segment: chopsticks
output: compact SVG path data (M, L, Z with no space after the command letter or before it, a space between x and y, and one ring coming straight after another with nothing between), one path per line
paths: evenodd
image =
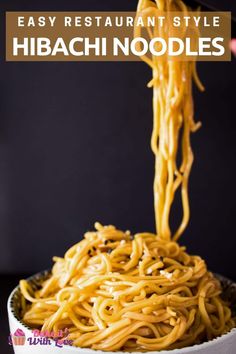
M224 9L220 8L218 8L214 5L213 5L211 0L185 0L185 3L192 8L195 9L195 8L200 6L202 11L218 11L218 12L222 11L226 11L226 6L224 6ZM236 13L234 12L232 12L230 7L231 5L229 4L227 11L231 11L231 21L231 28L232 38L236 38Z

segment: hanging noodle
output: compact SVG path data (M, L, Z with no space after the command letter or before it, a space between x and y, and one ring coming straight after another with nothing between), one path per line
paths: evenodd
M148 86L153 88L153 104L154 118L151 145L155 159L154 200L157 234L143 233L132 235L128 232L123 232L112 226L103 226L98 223L95 224L96 231L86 233L83 240L68 250L63 258L55 257L51 276L42 285L38 291L34 291L24 279L20 283L21 291L28 304L23 316L23 321L32 328L39 328L43 331L55 332L67 328L74 346L110 351L122 350L129 351L147 351L178 348L209 340L230 330L235 325L229 307L220 297L221 289L220 283L207 269L205 262L198 256L191 256L176 242L187 226L189 219L188 183L193 157L190 141L190 133L197 130L199 126L193 119L192 79L203 89L197 76L194 62L180 62L143 56L142 58L152 69L153 77ZM156 16L159 10L169 11L178 10L187 13L188 10L182 1L175 0L171 2L160 0L153 2L140 0L138 7L138 14ZM169 222L171 208L175 193L180 187L181 191L183 210L183 218L177 230L172 234ZM182 162L177 166L178 146L182 148ZM153 34L149 29L149 36L161 35L155 27ZM136 29L135 36L139 35L140 30ZM162 30L161 36L168 35Z
M154 200L157 233L162 238L169 240L173 237L173 240L178 240L185 229L188 223L190 216L188 194L188 182L193 160L193 154L190 141L190 133L196 131L202 124L194 122L193 113L192 82L193 77L201 91L204 89L196 73L196 65L194 61L177 61L171 60L166 56L163 58L153 56L151 59L146 56L141 57L152 69L153 77L147 87L153 87L153 129L151 141L151 147L155 157ZM171 11L182 11L186 17L189 11L182 1L169 1L163 0L156 1L156 7L152 1L144 0L139 0L138 12L144 19L148 16L156 16L161 15L161 11L167 11L167 15ZM176 232L172 235L169 223L172 204L174 200L174 196L179 187L181 192L183 211L183 218ZM163 28L155 27L152 34L150 27L148 31L150 37L162 37L167 41L169 34L168 20ZM179 167L177 164L177 156L180 148L182 151L182 160ZM141 28L137 26L135 29L135 37L141 37ZM182 36L184 36L185 28L182 28ZM181 144L178 143L181 138Z

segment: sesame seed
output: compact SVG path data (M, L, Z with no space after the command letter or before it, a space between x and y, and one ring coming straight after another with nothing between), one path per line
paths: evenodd
M173 275L173 273L169 273L163 270L162 271L161 269L160 274L166 277L167 279L171 279Z

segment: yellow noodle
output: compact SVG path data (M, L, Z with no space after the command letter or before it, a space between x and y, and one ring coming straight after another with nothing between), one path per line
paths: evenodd
M190 216L188 196L188 183L193 157L190 140L190 134L198 129L201 124L194 122L192 90L192 80L196 83L200 90L204 89L197 75L195 62L174 62L166 57L160 59L143 56L142 59L151 67L153 76L148 85L153 88L153 130L151 140L151 147L155 157L154 202L156 225L156 234L144 232L133 235L128 231L124 232L112 226L104 226L99 223L95 223L95 231L84 234L84 239L69 249L63 258L54 257L54 265L49 279L43 282L41 288L35 292L24 279L19 283L23 297L22 304L23 321L29 326L47 331L65 329L69 329L69 337L75 346L110 351L122 350L129 351L147 351L179 348L211 339L228 331L235 326L230 309L220 296L221 292L221 285L208 270L204 261L198 256L189 255L184 247L179 245L177 241L187 226ZM139 0L137 14L144 16L157 16L162 11L182 11L187 16L188 9L181 0L158 0L154 2L147 0ZM179 188L181 191L183 214L181 223L173 233L170 226L170 216L175 194ZM149 36L168 36L168 30L156 27L152 30L148 29ZM141 30L138 26L135 30L135 36L140 36ZM177 164L177 155L181 152L181 163ZM187 29L181 28L182 33Z
M234 326L230 310L220 297L221 289L220 284L208 270L205 263L200 257L187 254L184 248L174 241L164 239L159 236L147 233L131 235L116 229L112 226L100 226L96 232L87 233L85 239L74 248L69 249L64 258L57 258L49 281L43 282L41 291L34 293L28 283L24 281L20 282L22 294L31 304L24 313L23 320L26 324L47 330L68 328L75 346L86 347L108 351L115 350L159 350L169 348L177 348L199 342L204 338L210 339L227 331ZM70 265L78 259L78 254L83 247L87 250L86 261L82 270L78 267L79 276ZM124 241L126 246L118 273L116 267L121 254L117 251L124 249ZM99 271L95 274L92 266L98 267ZM45 289L49 291L51 297L47 299ZM49 282L52 286L52 290L48 290ZM101 263L101 259L107 260Z

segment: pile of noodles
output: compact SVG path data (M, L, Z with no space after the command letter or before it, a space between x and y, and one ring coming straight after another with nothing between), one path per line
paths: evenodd
M198 256L191 256L185 252L185 248L173 241L166 241L153 234L143 233L132 235L128 232L123 232L112 226L102 226L96 222L97 231L85 233L83 240L68 250L63 258L54 257L55 264L52 270L52 276L42 284L42 288L38 291L34 292L26 281L20 281L22 295L32 304L25 309L23 321L32 328L40 328L44 331L52 331L57 334L60 329L68 328L70 334L68 338L73 340L73 345L108 351L122 350L131 351L138 350L142 351L178 348L210 339L228 331L234 325L229 307L220 298L221 289L219 283L207 269L204 261Z
M21 280L20 285L24 299L28 300L23 306L23 321L31 327L55 333L62 329L68 328L69 336L75 346L111 351L119 350L134 351L146 351L178 348L209 340L230 330L234 325L228 305L222 301L220 283L207 269L205 262L198 256L191 256L176 242L187 226L190 215L188 195L188 183L193 157L190 141L190 134L198 129L199 123L194 123L193 110L192 85L193 78L201 90L203 88L197 76L194 62L170 60L167 56L160 58L143 56L142 58L152 69L152 79L148 86L153 88L153 129L151 145L155 158L154 201L157 234L143 233L132 235L128 232L123 232L112 226L95 225L97 231L85 233L83 240L68 250L63 258L54 257L55 264L50 278L43 283L41 289L35 292L27 281ZM186 15L189 11L181 0L157 0L153 2L146 0L140 0L137 14L144 16L158 16L161 11L181 11ZM182 221L176 231L172 232L169 221L175 194L178 189L181 193L183 213ZM150 37L168 37L168 23L166 28L146 28ZM140 36L140 28L135 28L135 37Z

